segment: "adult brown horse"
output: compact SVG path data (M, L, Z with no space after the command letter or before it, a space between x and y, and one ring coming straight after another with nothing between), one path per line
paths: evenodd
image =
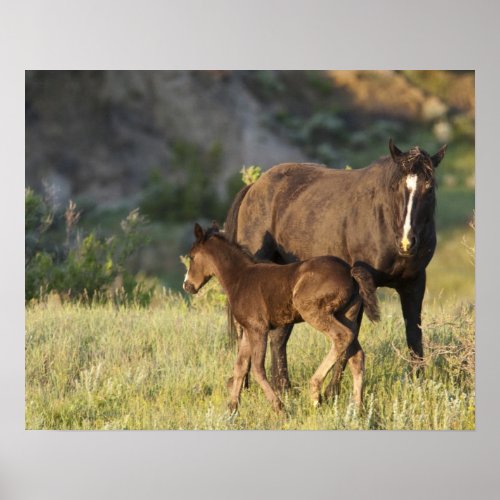
M421 321L421 311L426 279L426 267L432 258L436 244L434 215L435 209L435 169L444 157L446 145L432 156L417 146L404 153L396 147L391 139L389 143L390 156L380 158L365 168L353 170L334 170L320 165L288 163L275 166L262 175L255 183L242 189L236 197L228 213L225 226L227 236L246 248L259 259L265 259L278 263L287 263L323 255L335 255L351 265L362 265L371 270L376 285L394 288L399 293L406 329L407 344L417 367L423 359ZM293 324L272 331L270 335L272 385L278 389L289 388L286 348ZM326 393L336 392L346 359L336 365L333 378ZM357 319L361 323L362 310Z

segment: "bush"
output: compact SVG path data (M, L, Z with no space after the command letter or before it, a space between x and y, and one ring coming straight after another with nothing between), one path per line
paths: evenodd
M151 219L161 221L189 221L202 215L208 218L219 218L223 209L215 188L216 175L219 171L222 151L221 145L215 142L207 152L197 146L186 142L179 141L172 146L173 158L170 167L170 175L168 176L157 169L152 170L141 197L140 206L141 211ZM172 178L176 178L176 183L173 182Z
M146 304L151 297L154 287L146 287L127 271L126 264L130 256L148 241L144 232L145 219L136 208L121 222L121 233L106 239L98 238L94 231L82 238L76 227L80 215L76 210L76 206L71 200L65 213L66 229L66 239L64 245L51 249L43 244L42 235L51 227L54 216L51 210L41 196L27 188L25 199L26 220L25 297L26 301L43 299L51 292L57 292L66 299L88 301L113 299L118 302L133 301ZM116 287L117 281L122 286Z
M243 167L240 171L242 180L245 185L249 185L253 183L260 177L261 173L261 167L253 165L248 167Z

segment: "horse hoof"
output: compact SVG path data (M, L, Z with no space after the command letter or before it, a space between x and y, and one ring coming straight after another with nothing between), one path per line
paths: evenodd
M284 412L284 405L281 400L278 399L278 400L273 403L273 409L279 414L283 414Z
M275 380L274 381L273 379L271 384L276 393L277 392L282 393L290 390L291 389L291 385L290 381L286 378L280 378Z

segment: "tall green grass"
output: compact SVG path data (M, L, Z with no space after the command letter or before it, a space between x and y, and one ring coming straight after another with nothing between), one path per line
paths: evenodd
M309 401L308 381L328 349L327 339L307 325L298 325L289 343L292 389L284 398L287 411L285 417L274 414L255 381L242 395L242 403L238 415L230 420L226 407L227 400L226 379L231 373L235 355L234 348L227 344L225 310L215 305L189 306L180 295L166 295L157 299L149 309L132 306L95 305L61 304L57 297L50 297L47 302L29 305L26 315L26 428L31 429L473 429L475 406L473 366L462 360L464 352L473 349L474 311L468 306L429 304L423 317L429 357L425 378L413 379L408 368L402 321L398 303L390 297L382 302L383 321L375 325L364 322L360 336L366 355L365 411L359 414L350 402L351 376L346 372L340 397L315 410ZM473 352L468 352L468 360L473 362Z

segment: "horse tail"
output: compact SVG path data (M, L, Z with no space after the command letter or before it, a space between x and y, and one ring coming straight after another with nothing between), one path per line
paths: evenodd
M376 292L376 287L371 272L364 267L354 265L351 270L351 275L359 285L359 291L365 311L369 319L374 322L380 320L380 312Z
M229 241L234 242L236 241L237 227L238 216L241 203L252 184L243 187L236 195L228 211L224 226L224 233ZM227 324L229 339L231 343L236 343L238 333L233 318L232 311L228 300L227 303Z

